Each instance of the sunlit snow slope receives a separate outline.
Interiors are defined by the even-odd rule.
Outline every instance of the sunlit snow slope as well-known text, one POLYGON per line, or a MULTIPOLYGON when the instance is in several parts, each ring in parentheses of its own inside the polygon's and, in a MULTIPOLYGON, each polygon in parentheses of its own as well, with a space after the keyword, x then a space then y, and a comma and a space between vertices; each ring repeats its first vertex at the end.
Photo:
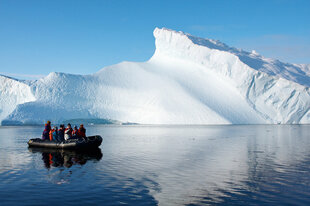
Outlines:
POLYGON ((310 97, 309 93, 310 79, 309 65, 300 65, 284 63, 277 60, 265 58, 254 52, 248 52, 233 48, 214 40, 198 38, 181 32, 156 28, 154 34, 156 41, 156 50, 153 56, 149 61, 141 63, 125 62, 107 67, 92 75, 76 75, 60 73, 52 73, 40 80, 28 82, 13 80, 6 77, 1 77, 0 94, 0 121, 15 124, 42 123, 48 119, 58 123, 70 119, 111 119, 123 122, 132 122, 146 124, 229 124, 288 123, 310 123, 310 97))

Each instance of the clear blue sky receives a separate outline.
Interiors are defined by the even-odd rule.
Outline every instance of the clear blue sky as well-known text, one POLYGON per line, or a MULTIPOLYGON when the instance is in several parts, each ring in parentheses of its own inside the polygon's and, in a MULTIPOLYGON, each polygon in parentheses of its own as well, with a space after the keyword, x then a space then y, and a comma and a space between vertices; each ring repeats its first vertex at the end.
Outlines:
POLYGON ((276 58, 286 62, 297 63, 310 63, 310 0, 212 0, 179 0, 173 1, 143 0, 38 0, 0 0, 0 73, 21 78, 34 78, 38 75, 46 75, 54 70, 68 73, 87 74, 93 73, 106 66, 118 63, 122 61, 145 61, 151 57, 155 49, 153 33, 154 27, 165 27, 198 36, 220 40, 228 45, 247 50, 255 50, 264 56, 276 58))

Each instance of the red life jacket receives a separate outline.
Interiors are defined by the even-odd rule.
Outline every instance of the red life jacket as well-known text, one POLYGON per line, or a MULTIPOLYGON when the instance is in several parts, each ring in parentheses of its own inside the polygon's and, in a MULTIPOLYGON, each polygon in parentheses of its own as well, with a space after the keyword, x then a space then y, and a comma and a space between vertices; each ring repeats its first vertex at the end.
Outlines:
POLYGON ((68 128, 65 129, 65 134, 67 134, 71 137, 72 137, 73 131, 71 127, 70 129, 68 128))
POLYGON ((74 129, 72 132, 72 136, 77 136, 78 134, 78 129, 74 129))
POLYGON ((77 132, 79 137, 86 137, 86 133, 85 135, 86 131, 85 128, 79 128, 78 132, 77 132))

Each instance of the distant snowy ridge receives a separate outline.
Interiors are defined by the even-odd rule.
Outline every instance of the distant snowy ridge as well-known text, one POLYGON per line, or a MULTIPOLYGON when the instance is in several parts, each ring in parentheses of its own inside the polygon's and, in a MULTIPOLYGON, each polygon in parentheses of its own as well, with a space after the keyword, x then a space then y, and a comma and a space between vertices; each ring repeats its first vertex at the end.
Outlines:
POLYGON ((277 60, 265 58, 254 52, 248 52, 233 48, 214 40, 198 38, 182 32, 156 28, 154 31, 156 50, 153 56, 149 61, 140 63, 130 62, 125 62, 107 67, 92 75, 76 75, 60 73, 52 73, 45 77, 36 81, 20 81, 1 76, 0 81, 0 121, 22 124, 27 123, 42 123, 48 120, 59 123, 69 119, 104 119, 145 124, 271 124, 310 123, 310 97, 309 92, 310 78, 309 65, 302 65, 283 63, 277 60))

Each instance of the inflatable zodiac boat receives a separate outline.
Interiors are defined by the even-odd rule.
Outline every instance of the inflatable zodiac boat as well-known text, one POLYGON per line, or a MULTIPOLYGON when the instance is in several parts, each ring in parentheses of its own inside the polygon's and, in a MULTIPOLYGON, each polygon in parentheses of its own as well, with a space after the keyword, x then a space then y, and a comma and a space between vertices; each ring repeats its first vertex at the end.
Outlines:
POLYGON ((66 149, 80 149, 97 148, 101 145, 102 141, 102 137, 98 135, 94 136, 89 136, 84 138, 74 139, 70 139, 65 141, 59 142, 55 141, 43 140, 39 138, 34 139, 30 139, 28 142, 29 147, 40 147, 47 148, 66 149))

